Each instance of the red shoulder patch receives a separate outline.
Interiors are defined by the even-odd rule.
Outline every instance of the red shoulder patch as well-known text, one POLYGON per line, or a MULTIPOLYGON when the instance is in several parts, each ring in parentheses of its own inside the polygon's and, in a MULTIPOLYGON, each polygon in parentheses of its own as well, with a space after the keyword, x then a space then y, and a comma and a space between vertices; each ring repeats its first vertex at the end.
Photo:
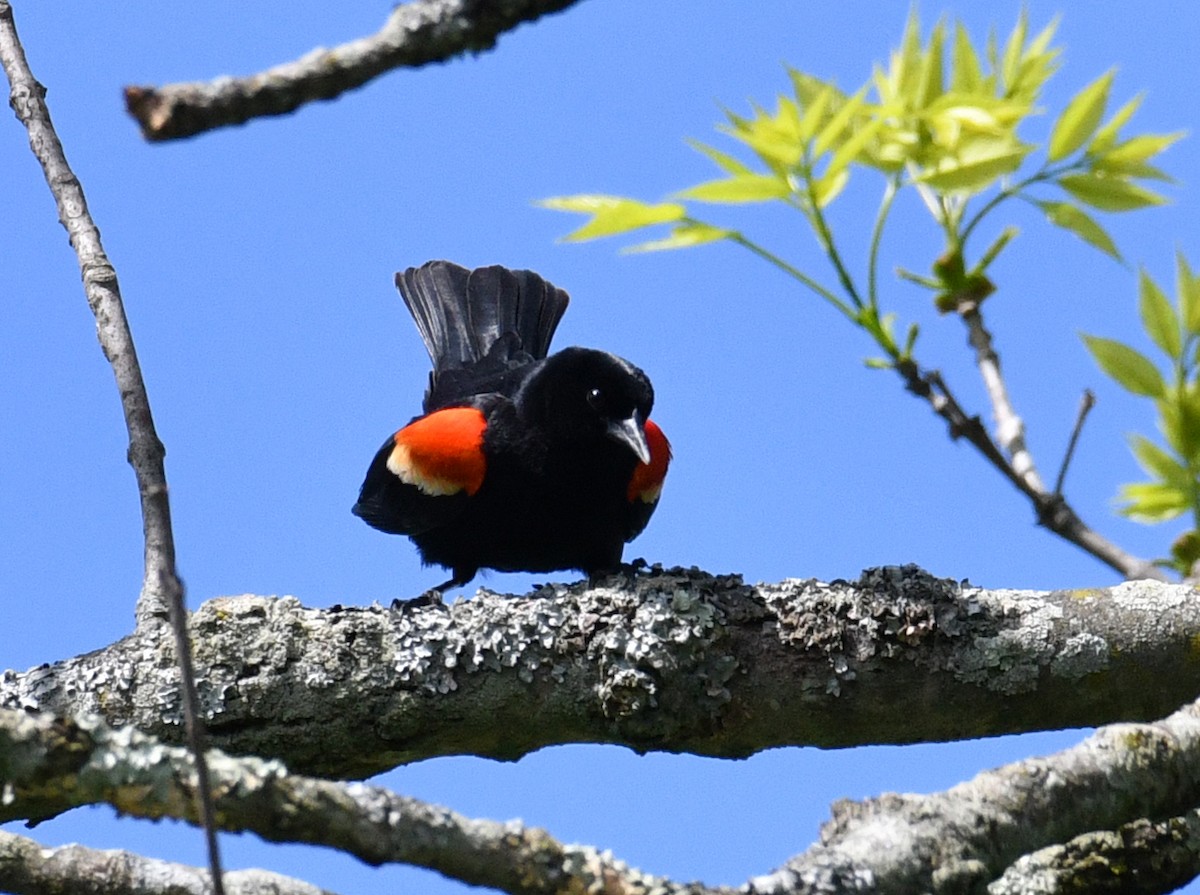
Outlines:
POLYGON ((637 465, 631 478, 627 492, 628 501, 640 500, 645 503, 652 504, 658 501, 672 455, 670 444, 662 430, 651 420, 647 420, 644 427, 647 444, 650 450, 651 457, 649 462, 637 465))
POLYGON ((482 451, 483 436, 487 420, 479 409, 458 407, 438 410, 414 421, 396 433, 394 439, 395 445, 387 461, 387 468, 404 482, 416 487, 425 494, 436 496, 450 495, 465 490, 468 495, 474 495, 482 485, 486 470, 486 459, 482 451))

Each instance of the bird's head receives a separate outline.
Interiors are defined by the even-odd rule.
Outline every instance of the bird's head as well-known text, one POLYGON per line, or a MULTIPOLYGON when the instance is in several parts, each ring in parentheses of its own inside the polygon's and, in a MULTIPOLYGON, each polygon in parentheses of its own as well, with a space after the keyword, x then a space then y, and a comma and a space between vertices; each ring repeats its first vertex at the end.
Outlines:
POLYGON ((538 425, 557 439, 566 441, 608 439, 626 447, 642 463, 650 462, 650 450, 647 444, 644 427, 653 405, 653 389, 647 375, 636 366, 615 355, 591 349, 572 347, 553 354, 525 382, 516 398, 517 411, 524 421, 538 425))

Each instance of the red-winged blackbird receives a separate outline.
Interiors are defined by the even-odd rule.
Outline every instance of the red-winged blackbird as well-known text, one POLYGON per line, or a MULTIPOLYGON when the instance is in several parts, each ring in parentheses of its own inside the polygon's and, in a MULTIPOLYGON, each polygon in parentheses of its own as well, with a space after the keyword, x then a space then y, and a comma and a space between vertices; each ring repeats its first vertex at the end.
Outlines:
POLYGON ((425 563, 449 567, 453 576, 435 591, 468 583, 480 568, 537 572, 572 569, 590 574, 618 568, 624 544, 642 531, 655 508, 671 456, 669 442, 649 416, 653 401, 652 383, 640 369, 613 354, 572 346, 547 357, 550 341, 569 300, 567 294, 532 272, 493 266, 471 271, 445 261, 434 261, 396 275, 396 284, 415 321, 434 365, 421 415, 387 439, 370 465, 353 512, 374 528, 410 537, 425 563))

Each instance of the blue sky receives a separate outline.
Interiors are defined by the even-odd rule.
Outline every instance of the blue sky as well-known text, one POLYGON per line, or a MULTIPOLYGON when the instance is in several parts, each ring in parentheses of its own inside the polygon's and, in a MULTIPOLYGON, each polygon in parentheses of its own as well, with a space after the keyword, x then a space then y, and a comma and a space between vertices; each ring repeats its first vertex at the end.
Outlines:
MULTIPOLYGON (((1115 583, 1107 568, 1035 527, 1030 508, 965 445, 951 444, 943 427, 892 375, 865 369, 871 346, 788 280, 732 245, 678 253, 620 256, 620 242, 557 243, 579 220, 533 206, 534 199, 572 192, 616 192, 652 200, 713 175, 714 169, 683 143, 692 137, 731 147, 712 131, 724 107, 745 111, 787 89, 784 63, 855 89, 898 42, 908 4, 865 0, 595 0, 502 37, 497 51, 416 71, 395 72, 335 102, 174 145, 148 146, 123 114, 119 88, 248 72, 376 30, 388 4, 13 4, 28 54, 118 272, 168 459, 180 562, 193 605, 218 594, 296 594, 307 605, 388 603, 442 580, 403 539, 380 535, 349 514, 366 465, 382 439, 418 411, 428 360, 392 285, 393 271, 434 258, 536 269, 574 297, 556 344, 615 351, 642 366, 655 381, 656 419, 674 442, 675 464, 648 531, 626 553, 751 579, 850 578, 869 565, 915 562, 935 573, 992 587, 1067 588, 1115 583)), ((0 666, 20 669, 110 644, 130 629, 140 579, 140 518, 116 393, 79 285, 75 262, 22 131, 11 117, 0 128, 4 559, 0 585, 8 635, 0 646, 0 666)), ((891 790, 932 791, 1003 762, 1075 743, 1078 732, 946 745, 823 752, 780 749, 739 763, 581 746, 546 750, 514 764, 447 758, 401 769, 381 779, 398 791, 494 818, 521 817, 568 841, 588 841, 652 872, 736 885, 814 841, 831 800, 891 790)), ((1105 380, 1084 352, 1079 332, 1123 337, 1137 344, 1134 273, 1016 209, 1021 236, 995 265, 1000 292, 985 306, 1032 449, 1051 478, 1061 458, 1083 387, 1099 397, 1068 479, 1068 497, 1088 522, 1137 555, 1160 555, 1179 528, 1148 529, 1112 515, 1112 495, 1138 474, 1123 439, 1150 430, 1150 410, 1105 380)), ((1119 67, 1113 101, 1148 92, 1132 129, 1158 132, 1195 128, 1194 49, 1200 43, 1200 16, 1180 16, 1178 3, 1026 3, 1034 28, 1061 11, 1064 64, 1044 103, 1053 110, 1111 65, 1119 67)), ((1200 143, 1188 138, 1163 155, 1175 204, 1104 223, 1132 262, 1169 285, 1177 246, 1200 268, 1200 143)), ((418 870, 365 868, 351 858, 224 837, 229 866, 262 866, 348 892, 457 888, 418 870)), ((37 829, 43 841, 124 847, 172 859, 201 863, 200 836, 180 825, 114 820, 112 810, 76 812, 37 829)), ((988 416, 961 325, 933 314, 926 293, 887 279, 884 303, 924 326, 918 356, 943 371, 968 408, 988 416)), ((925 269, 940 247, 913 198, 901 206, 884 244, 885 268, 925 269)), ((773 249, 829 280, 814 242, 798 221, 777 212, 714 219, 739 221, 773 249)), ((880 184, 861 175, 833 208, 851 255, 860 257, 880 184)), ((926 26, 943 12, 962 19, 978 37, 992 24, 1004 35, 1021 5, 1007 1, 922 6, 926 26)), ((499 590, 524 591, 532 579, 494 574, 484 584, 499 590)), ((1035 121, 1025 136, 1044 138, 1048 121, 1035 121)))

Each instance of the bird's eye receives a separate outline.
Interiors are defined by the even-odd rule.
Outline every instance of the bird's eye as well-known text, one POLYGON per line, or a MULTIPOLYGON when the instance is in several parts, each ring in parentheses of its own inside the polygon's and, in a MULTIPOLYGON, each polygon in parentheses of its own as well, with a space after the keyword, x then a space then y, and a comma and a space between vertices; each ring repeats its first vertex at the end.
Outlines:
POLYGON ((588 390, 586 397, 589 406, 598 411, 603 411, 605 403, 605 393, 599 388, 592 388, 588 390))

